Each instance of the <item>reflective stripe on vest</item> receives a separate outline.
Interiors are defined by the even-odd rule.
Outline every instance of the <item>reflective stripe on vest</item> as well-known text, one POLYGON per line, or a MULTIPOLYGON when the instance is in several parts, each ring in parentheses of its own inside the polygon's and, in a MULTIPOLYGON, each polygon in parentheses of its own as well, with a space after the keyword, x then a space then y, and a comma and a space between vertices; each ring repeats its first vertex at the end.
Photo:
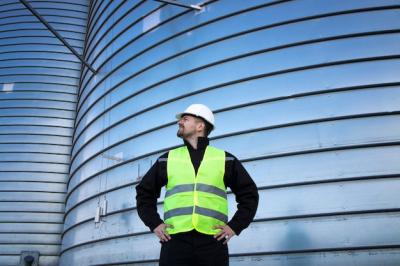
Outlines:
POLYGON ((188 149, 184 146, 170 151, 168 154, 167 167, 168 179, 164 202, 164 222, 174 227, 166 229, 168 233, 172 234, 189 231, 195 229, 200 232, 211 235, 217 233, 220 229, 213 229, 213 226, 226 224, 228 219, 228 207, 225 184, 223 180, 225 168, 225 151, 209 146, 207 146, 203 159, 196 175, 193 167, 188 149))
MULTIPOLYGON (((198 183, 196 187, 197 191, 201 191, 210 193, 215 194, 221 197, 226 198, 226 191, 217 187, 210 185, 198 183)), ((166 198, 176 193, 191 191, 193 191, 195 187, 195 184, 185 184, 183 185, 178 185, 174 187, 174 188, 167 191, 166 190, 165 198, 166 198)))
MULTIPOLYGON (((211 209, 199 207, 200 206, 195 206, 194 209, 194 213, 202 215, 211 217, 226 223, 228 218, 227 215, 211 209)), ((175 216, 184 215, 191 215, 193 212, 193 207, 184 207, 182 208, 176 208, 166 212, 164 215, 164 219, 168 219, 175 216)))

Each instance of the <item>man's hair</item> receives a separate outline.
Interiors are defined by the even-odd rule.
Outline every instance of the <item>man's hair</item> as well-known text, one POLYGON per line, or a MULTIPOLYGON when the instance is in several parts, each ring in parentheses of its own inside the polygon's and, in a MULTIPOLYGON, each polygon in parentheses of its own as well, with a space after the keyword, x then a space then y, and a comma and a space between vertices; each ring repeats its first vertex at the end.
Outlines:
POLYGON ((203 120, 205 124, 205 136, 207 137, 211 132, 213 128, 213 127, 210 123, 203 119, 203 120))

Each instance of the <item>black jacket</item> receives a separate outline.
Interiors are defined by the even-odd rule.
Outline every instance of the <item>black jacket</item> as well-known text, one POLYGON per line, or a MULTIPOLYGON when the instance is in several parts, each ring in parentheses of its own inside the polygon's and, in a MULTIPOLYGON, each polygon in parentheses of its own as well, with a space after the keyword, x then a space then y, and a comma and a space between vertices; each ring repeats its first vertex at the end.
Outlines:
MULTIPOLYGON (((226 158, 230 158, 225 162, 225 169, 224 180, 225 186, 230 188, 235 195, 237 203, 237 211, 228 224, 234 231, 237 235, 250 224, 254 217, 258 206, 258 193, 256 185, 238 159, 226 151, 226 158)), ((146 225, 152 231, 163 222, 157 211, 157 200, 160 196, 161 188, 167 184, 167 169, 166 160, 168 153, 163 154, 149 170, 138 185, 136 187, 137 210, 140 217, 146 225)), ((205 150, 209 142, 208 138, 198 138, 198 146, 196 150, 185 140, 185 144, 188 148, 193 165, 196 173, 203 158, 205 150)))

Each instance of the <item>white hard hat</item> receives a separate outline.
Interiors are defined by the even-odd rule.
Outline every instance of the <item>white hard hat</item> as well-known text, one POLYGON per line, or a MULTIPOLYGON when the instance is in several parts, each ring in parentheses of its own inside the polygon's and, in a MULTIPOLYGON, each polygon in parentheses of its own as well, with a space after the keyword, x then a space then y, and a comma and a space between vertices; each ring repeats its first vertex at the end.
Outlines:
POLYGON ((215 123, 214 116, 211 110, 206 106, 202 104, 191 104, 184 112, 176 114, 176 118, 179 119, 185 114, 188 114, 203 118, 205 120, 212 125, 213 129, 215 128, 215 123))

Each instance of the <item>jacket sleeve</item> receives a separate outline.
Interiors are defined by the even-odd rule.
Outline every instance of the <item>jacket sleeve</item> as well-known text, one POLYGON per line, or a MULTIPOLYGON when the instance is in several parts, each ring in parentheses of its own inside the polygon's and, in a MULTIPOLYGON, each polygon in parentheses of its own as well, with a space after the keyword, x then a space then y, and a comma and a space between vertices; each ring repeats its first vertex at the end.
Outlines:
POLYGON ((230 187, 235 196, 237 204, 237 210, 232 218, 228 223, 228 224, 234 231, 238 236, 244 228, 247 228, 252 221, 256 213, 258 205, 259 197, 257 187, 252 179, 239 160, 231 154, 227 153, 227 158, 229 157, 234 160, 228 161, 230 165, 228 173, 226 173, 225 178, 225 184, 230 187))
POLYGON ((155 163, 144 176, 140 182, 136 187, 136 201, 137 211, 139 216, 146 226, 152 231, 159 225, 164 222, 163 221, 157 211, 157 199, 160 197, 161 189, 166 183, 166 175, 165 164, 160 158, 166 158, 168 154, 163 154, 155 163))

